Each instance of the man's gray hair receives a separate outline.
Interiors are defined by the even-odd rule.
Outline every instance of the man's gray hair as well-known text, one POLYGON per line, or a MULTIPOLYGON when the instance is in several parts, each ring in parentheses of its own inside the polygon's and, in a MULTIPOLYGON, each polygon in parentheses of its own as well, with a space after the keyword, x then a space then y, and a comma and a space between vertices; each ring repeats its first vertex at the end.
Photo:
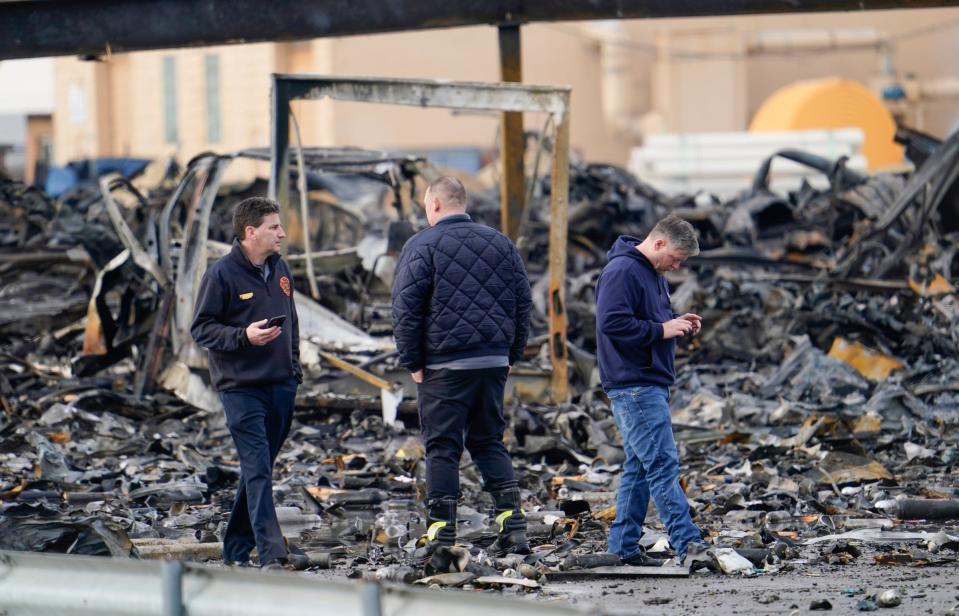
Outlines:
POLYGON ((447 206, 459 206, 465 209, 467 205, 467 195, 465 187, 460 180, 450 176, 442 176, 430 183, 427 190, 430 196, 438 197, 443 204, 447 206))
POLYGON ((696 232, 693 226, 687 221, 675 215, 668 215, 656 224, 650 233, 660 235, 669 241, 674 247, 690 256, 694 256, 699 254, 699 247, 696 232))

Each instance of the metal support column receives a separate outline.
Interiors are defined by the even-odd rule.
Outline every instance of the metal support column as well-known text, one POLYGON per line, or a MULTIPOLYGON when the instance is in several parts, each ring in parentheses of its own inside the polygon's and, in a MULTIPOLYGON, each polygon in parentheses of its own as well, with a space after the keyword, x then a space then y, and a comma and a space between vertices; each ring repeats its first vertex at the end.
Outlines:
POLYGON ((567 317, 565 307, 565 281, 567 254, 568 216, 568 189, 570 122, 570 116, 568 111, 558 119, 556 130, 551 191, 550 219, 548 310, 549 332, 549 348, 552 367, 551 391, 554 404, 565 402, 568 396, 567 317))
MULTIPOLYGON (((500 182, 501 228, 502 232, 515 242, 518 238, 520 223, 525 205, 525 142, 522 112, 503 111, 501 115, 500 148, 501 178, 500 182)), ((505 25, 498 28, 501 82, 522 83, 521 38, 519 25, 505 25)))
MULTIPOLYGON (((273 121, 271 125, 271 168, 268 197, 280 204, 280 217, 284 230, 289 230, 289 198, 290 188, 289 163, 290 159, 289 144, 290 127, 289 118, 290 114, 288 84, 282 81, 274 80, 272 89, 271 110, 273 121)), ((284 257, 287 251, 288 243, 283 243, 283 249, 284 257)), ((304 229, 308 227, 308 221, 303 220, 304 229)))

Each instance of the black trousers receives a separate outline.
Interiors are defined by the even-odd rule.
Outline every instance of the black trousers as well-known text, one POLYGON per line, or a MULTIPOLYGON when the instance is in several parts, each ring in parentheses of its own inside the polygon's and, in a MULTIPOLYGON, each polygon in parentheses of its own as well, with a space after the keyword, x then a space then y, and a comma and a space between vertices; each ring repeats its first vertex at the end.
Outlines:
POLYGON ((224 538, 224 559, 241 562, 247 560, 253 547, 257 548, 260 563, 264 564, 275 558, 286 558, 287 550, 276 515, 272 492, 272 468, 279 451, 289 432, 293 414, 297 382, 291 379, 286 383, 241 388, 220 392, 220 398, 224 407, 228 426, 237 449, 241 470, 237 493, 224 538))
POLYGON ((487 489, 495 490, 516 485, 511 459, 502 440, 506 424, 503 412, 503 396, 509 369, 503 367, 471 370, 426 370, 423 383, 418 385, 418 407, 422 438, 426 452, 426 477, 428 502, 446 498, 457 498, 459 493, 459 467, 464 447, 469 451, 481 474, 487 489))

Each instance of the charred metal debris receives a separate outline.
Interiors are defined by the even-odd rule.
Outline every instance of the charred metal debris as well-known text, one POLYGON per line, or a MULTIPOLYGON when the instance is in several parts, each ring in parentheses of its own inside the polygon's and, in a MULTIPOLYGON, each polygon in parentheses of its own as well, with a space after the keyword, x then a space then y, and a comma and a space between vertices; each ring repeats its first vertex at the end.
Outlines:
MULTIPOLYGON (((551 580, 598 577, 785 574, 817 563, 838 566, 860 559, 882 566, 955 566, 959 537, 959 310, 955 285, 959 231, 959 134, 940 144, 919 133, 900 131, 915 171, 865 176, 833 161, 794 151, 781 152, 760 167, 750 189, 725 204, 707 195, 666 196, 612 165, 574 164, 570 170, 567 300, 571 400, 548 403, 546 271, 550 178, 532 177, 519 243, 528 262, 536 299, 533 338, 508 387, 510 426, 506 438, 518 469, 534 555, 491 559, 484 550, 495 537, 478 473, 464 463, 457 547, 450 550, 448 572, 426 578, 408 563, 413 542, 423 531, 423 449, 417 437, 414 390, 393 357, 388 314, 392 267, 405 239, 424 223, 417 199, 434 170, 423 160, 357 150, 305 150, 288 216, 306 376, 291 437, 277 462, 275 492, 281 526, 291 545, 309 555, 312 566, 342 575, 432 585, 549 593, 551 580), (674 310, 699 312, 705 321, 701 336, 681 344, 671 405, 685 489, 698 524, 707 530, 709 549, 681 565, 656 569, 625 567, 604 549, 623 453, 595 368, 594 286, 608 247, 619 234, 641 235, 669 212, 684 216, 699 229, 703 252, 670 278, 674 310), (822 171, 829 185, 782 194, 769 184, 769 168, 782 156, 822 171)), ((195 287, 208 259, 223 255, 230 237, 230 205, 248 195, 266 193, 266 184, 224 185, 224 172, 237 159, 268 159, 265 150, 202 156, 189 162, 178 182, 102 179, 98 186, 54 200, 37 190, 0 180, 0 548, 146 558, 217 559, 239 465, 217 401, 205 380, 205 358, 187 334, 195 287)), ((499 220, 497 187, 476 177, 470 184, 473 217, 495 226, 499 220)), ((649 553, 670 555, 661 524, 651 510, 644 539, 649 553)))

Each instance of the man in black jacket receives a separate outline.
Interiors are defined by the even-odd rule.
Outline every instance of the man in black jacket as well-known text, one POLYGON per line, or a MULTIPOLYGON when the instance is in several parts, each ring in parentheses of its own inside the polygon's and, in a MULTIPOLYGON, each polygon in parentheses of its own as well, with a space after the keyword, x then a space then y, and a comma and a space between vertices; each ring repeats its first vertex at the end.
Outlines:
POLYGON ((261 567, 279 568, 291 562, 278 522, 272 496, 272 466, 290 428, 295 394, 302 377, 299 356, 298 320, 294 302, 292 275, 280 256, 281 243, 286 236, 279 219, 279 207, 275 202, 261 198, 249 198, 238 204, 234 212, 233 225, 236 236, 231 252, 210 267, 201 281, 191 332, 197 343, 209 351, 210 375, 223 404, 228 425, 239 455, 241 471, 238 489, 224 538, 224 561, 240 564, 248 562, 252 548, 256 547, 261 567))
POLYGON ((408 240, 398 263, 393 288, 394 333, 401 364, 409 370, 418 386, 418 403, 422 437, 426 451, 428 529, 423 556, 431 554, 438 545, 452 546, 455 541, 456 505, 459 492, 459 463, 465 445, 481 473, 485 489, 491 493, 499 535, 491 550, 492 554, 529 553, 519 488, 508 453, 502 441, 506 424, 502 409, 505 383, 512 365, 523 355, 528 335, 532 295, 524 265, 513 243, 500 232, 472 221, 466 213, 467 197, 462 182, 443 176, 429 185, 423 200, 429 227, 408 240))

